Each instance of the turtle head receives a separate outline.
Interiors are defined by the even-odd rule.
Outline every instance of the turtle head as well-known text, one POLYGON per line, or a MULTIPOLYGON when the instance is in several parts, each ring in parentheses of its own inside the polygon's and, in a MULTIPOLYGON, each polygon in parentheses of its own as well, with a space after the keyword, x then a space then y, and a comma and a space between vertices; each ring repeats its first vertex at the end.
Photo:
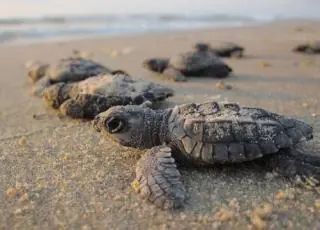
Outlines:
POLYGON ((144 61, 143 62, 143 67, 147 69, 155 72, 162 73, 167 67, 169 63, 169 59, 167 58, 150 58, 152 59, 148 59, 144 61))
POLYGON ((207 51, 209 50, 210 46, 209 44, 201 42, 199 42, 195 44, 194 47, 195 50, 198 51, 202 52, 207 51))
POLYGON ((308 44, 302 44, 300 45, 299 45, 293 48, 293 51, 296 52, 303 52, 307 51, 309 47, 308 44))
POLYGON ((44 77, 48 68, 49 68, 49 64, 41 63, 37 61, 34 62, 32 61, 25 63, 25 67, 27 70, 28 76, 31 81, 31 82, 35 83, 36 82, 40 79, 44 77))
POLYGON ((152 123, 153 115, 152 117, 153 110, 148 107, 147 103, 143 103, 145 104, 139 105, 115 106, 100 114, 95 117, 93 121, 93 126, 96 131, 101 132, 105 135, 110 138, 114 141, 122 145, 130 147, 142 148, 150 148, 152 142, 150 138, 152 138, 149 130, 152 130, 152 123))
POLYGON ((58 109, 62 103, 68 99, 69 98, 69 94, 71 90, 72 86, 72 84, 67 84, 62 82, 58 82, 60 83, 53 84, 47 87, 43 90, 42 95, 43 98, 49 106, 55 109, 58 109))

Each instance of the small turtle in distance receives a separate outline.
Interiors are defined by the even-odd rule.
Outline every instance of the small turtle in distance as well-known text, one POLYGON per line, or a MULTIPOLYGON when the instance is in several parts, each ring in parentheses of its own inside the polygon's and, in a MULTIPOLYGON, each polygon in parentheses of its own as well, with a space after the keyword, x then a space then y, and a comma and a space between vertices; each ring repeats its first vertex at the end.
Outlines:
POLYGON ((119 73, 128 74, 122 70, 112 70, 90 59, 74 55, 67 58, 60 59, 57 63, 52 64, 42 63, 38 61, 32 63, 27 63, 26 66, 29 78, 33 85, 33 95, 40 96, 44 89, 49 86, 61 82, 68 83, 81 81, 86 79, 97 75, 103 73, 107 73, 114 74, 119 73))
POLYGON ((224 42, 219 45, 215 46, 210 46, 209 44, 205 43, 198 43, 197 45, 207 46, 209 50, 219 57, 230 58, 234 57, 237 58, 241 58, 245 55, 243 55, 245 49, 243 47, 231 42, 224 42))
POLYGON ((298 178, 304 182, 311 181, 315 185, 319 185, 320 177, 320 157, 303 154, 294 149, 298 143, 313 139, 313 127, 303 121, 290 117, 283 116, 260 108, 248 107, 242 107, 234 103, 218 103, 213 101, 200 104, 193 103, 180 105, 175 107, 162 110, 153 110, 149 108, 147 102, 139 106, 134 105, 120 106, 113 107, 95 117, 93 121, 93 126, 96 131, 100 132, 121 145, 143 149, 149 149, 146 155, 139 160, 136 167, 136 176, 132 184, 133 188, 143 197, 160 208, 169 209, 181 207, 185 200, 185 189, 178 168, 181 163, 185 166, 190 165, 205 166, 219 164, 228 164, 255 161, 263 167, 274 170, 294 181, 298 178))
POLYGON ((137 105, 141 104, 145 101, 149 101, 153 102, 162 101, 169 97, 173 96, 174 92, 171 88, 137 78, 124 74, 119 73, 115 74, 110 74, 104 73, 81 81, 68 83, 60 82, 49 86, 44 89, 42 96, 49 106, 60 111, 64 115, 76 119, 92 119, 98 114, 108 109, 113 106, 118 105, 136 104, 137 105))
POLYGON ((306 43, 297 45, 293 50, 293 52, 296 52, 310 54, 319 54, 320 52, 320 41, 313 41, 306 43))
POLYGON ((144 60, 142 64, 143 67, 153 72, 156 72, 173 79, 175 81, 186 81, 186 77, 190 76, 197 77, 208 76, 206 77, 224 78, 230 75, 233 69, 219 59, 214 53, 209 50, 207 46, 201 44, 195 46, 192 51, 181 53, 170 58, 152 58, 144 60))

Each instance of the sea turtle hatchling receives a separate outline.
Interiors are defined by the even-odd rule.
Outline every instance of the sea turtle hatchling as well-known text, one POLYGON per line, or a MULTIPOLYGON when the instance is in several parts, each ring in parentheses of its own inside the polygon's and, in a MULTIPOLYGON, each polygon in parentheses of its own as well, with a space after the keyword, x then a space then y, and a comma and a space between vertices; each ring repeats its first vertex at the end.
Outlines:
POLYGON ((207 43, 200 43, 200 42, 195 45, 197 46, 201 46, 205 47, 219 57, 229 58, 233 57, 238 58, 242 58, 245 49, 241 46, 231 42, 224 42, 216 46, 211 46, 207 43))
POLYGON ((320 52, 320 40, 318 41, 311 41, 307 43, 296 45, 298 46, 294 47, 293 51, 296 52, 304 53, 309 54, 319 54, 320 52))
POLYGON ((173 96, 174 92, 171 88, 162 85, 147 81, 124 74, 110 74, 105 73, 92 77, 82 81, 69 83, 60 82, 49 86, 44 89, 42 96, 49 106, 55 109, 59 109, 63 115, 73 118, 77 118, 92 119, 98 114, 113 106, 118 105, 136 104, 137 105, 141 104, 145 101, 152 101, 150 102, 162 101, 171 96, 173 96))
POLYGON ((165 76, 171 78, 176 81, 186 81, 186 76, 195 76, 193 77, 207 76, 219 78, 224 78, 228 76, 232 72, 232 68, 225 63, 205 46, 200 45, 193 46, 193 50, 183 53, 181 53, 170 58, 152 58, 144 60, 142 64, 144 68, 154 72, 160 73, 165 76))
POLYGON ((34 96, 40 96, 44 89, 50 85, 55 84, 60 82, 64 82, 64 83, 81 81, 90 77, 95 76, 102 73, 108 73, 112 74, 119 73, 128 74, 122 70, 112 70, 90 59, 79 56, 73 55, 73 56, 66 58, 61 59, 55 63, 50 64, 42 63, 38 61, 32 62, 27 63, 26 66, 29 79, 34 84, 32 92, 34 96))
POLYGON ((121 145, 143 149, 148 149, 147 154, 138 161, 136 168, 136 177, 132 184, 135 190, 148 200, 161 208, 173 208, 182 206, 185 199, 185 189, 182 183, 180 174, 177 168, 179 164, 187 165, 192 164, 200 166, 219 164, 239 163, 254 160, 265 167, 275 170, 294 181, 298 178, 302 181, 310 181, 315 184, 319 184, 320 176, 320 157, 300 153, 294 148, 297 143, 313 139, 313 128, 303 121, 273 113, 260 108, 242 107, 234 103, 228 103, 207 102, 200 104, 194 103, 179 105, 172 108, 161 110, 151 110, 146 103, 139 106, 130 105, 126 106, 116 106, 98 115, 93 121, 93 128, 121 145))

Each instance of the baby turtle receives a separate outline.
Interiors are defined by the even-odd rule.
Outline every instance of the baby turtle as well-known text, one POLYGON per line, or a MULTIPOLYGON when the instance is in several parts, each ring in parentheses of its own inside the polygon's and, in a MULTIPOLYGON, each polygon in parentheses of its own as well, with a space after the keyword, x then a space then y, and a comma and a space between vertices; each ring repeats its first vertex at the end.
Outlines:
POLYGON ((44 89, 50 85, 55 84, 60 82, 64 82, 64 83, 81 81, 90 77, 95 76, 102 73, 109 73, 113 74, 118 73, 128 74, 124 71, 120 70, 112 70, 90 59, 85 58, 77 56, 72 56, 67 58, 61 59, 55 64, 48 64, 39 62, 29 63, 25 65, 27 69, 29 78, 34 85, 33 94, 40 97, 44 89))
POLYGON ((174 94, 173 90, 167 87, 151 82, 146 81, 138 78, 134 78, 125 74, 108 74, 104 73, 87 79, 82 81, 69 83, 61 82, 52 85, 44 89, 42 96, 50 107, 57 109, 64 115, 73 118, 79 118, 92 119, 98 114, 108 109, 113 106, 118 105, 136 104, 137 105, 141 104, 145 101, 155 102, 164 100, 174 94))
POLYGON ((294 151, 294 147, 300 142, 309 140, 313 138, 313 128, 303 121, 273 113, 260 108, 242 107, 234 103, 228 103, 207 102, 200 104, 190 103, 163 110, 151 110, 146 103, 139 106, 132 105, 124 106, 116 106, 98 115, 93 122, 93 127, 121 145, 144 149, 150 149, 146 155, 139 160, 136 169, 136 177, 132 184, 136 191, 149 201, 162 208, 173 208, 182 206, 185 199, 185 189, 181 181, 181 177, 177 168, 178 164, 203 166, 208 165, 237 163, 255 160, 263 166, 275 170, 292 179, 301 178, 306 181, 311 181, 315 184, 319 184, 320 176, 320 157, 302 154, 294 151))
POLYGON ((320 41, 311 41, 313 42, 304 43, 306 44, 301 44, 297 46, 292 50, 295 52, 297 52, 309 54, 315 54, 320 53, 320 41))
POLYGON ((232 71, 231 67, 230 67, 221 60, 212 52, 207 47, 199 46, 195 46, 193 50, 191 51, 179 54, 170 58, 153 58, 143 61, 143 67, 151 71, 159 73, 171 78, 176 81, 186 81, 186 76, 209 76, 219 78, 224 78, 228 76, 232 71))
POLYGON ((245 49, 239 45, 236 44, 231 42, 224 42, 217 46, 210 46, 209 44, 205 43, 197 43, 196 46, 199 46, 206 47, 212 52, 219 57, 224 57, 231 58, 233 57, 238 58, 242 58, 245 49))

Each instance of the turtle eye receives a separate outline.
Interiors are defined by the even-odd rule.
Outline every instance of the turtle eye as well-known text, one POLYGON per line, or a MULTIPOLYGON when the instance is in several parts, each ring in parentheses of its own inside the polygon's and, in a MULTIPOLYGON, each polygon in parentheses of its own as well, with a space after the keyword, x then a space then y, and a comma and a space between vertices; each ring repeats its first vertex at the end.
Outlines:
POLYGON ((118 133, 122 131, 125 127, 126 123, 124 119, 119 118, 115 117, 110 117, 112 118, 107 119, 105 125, 107 129, 108 132, 111 133, 118 133))

